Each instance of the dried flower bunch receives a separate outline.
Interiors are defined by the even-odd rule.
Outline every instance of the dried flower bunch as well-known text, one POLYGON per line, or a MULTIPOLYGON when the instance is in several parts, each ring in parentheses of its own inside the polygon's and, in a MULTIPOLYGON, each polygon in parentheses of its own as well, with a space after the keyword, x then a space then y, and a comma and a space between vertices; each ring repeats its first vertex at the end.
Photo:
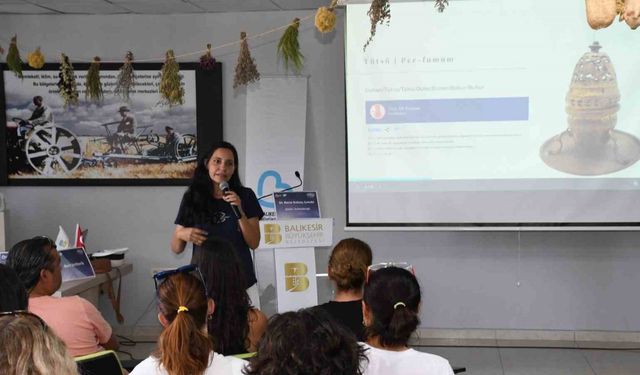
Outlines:
POLYGON ((86 79, 86 88, 85 97, 95 102, 101 101, 104 97, 102 85, 100 78, 100 58, 96 56, 93 60, 88 71, 86 79))
POLYGON ((213 70, 215 68, 216 60, 212 56, 211 48, 211 44, 207 44, 207 51, 200 57, 200 61, 199 65, 201 69, 211 71, 209 70, 213 70))
POLYGON ((303 66, 304 57, 301 53, 298 39, 300 22, 299 18, 294 18, 294 19, 282 36, 278 44, 277 49, 278 54, 282 59, 285 65, 285 69, 289 69, 289 63, 293 63, 294 70, 299 73, 303 66))
POLYGON ((437 8, 438 12, 441 12, 441 14, 444 10, 449 4, 448 0, 435 0, 435 2, 434 7, 437 8))
POLYGON ((386 23, 388 25, 391 17, 389 0, 373 0, 367 14, 369 16, 371 24, 370 32, 370 36, 363 48, 364 51, 372 40, 376 33, 376 29, 378 24, 382 25, 386 23))
POLYGON ((172 106, 181 105, 184 103, 184 89, 182 85, 179 69, 179 66, 176 60, 173 50, 167 50, 165 57, 165 61, 161 71, 161 77, 159 89, 162 99, 160 103, 166 105, 172 106))
POLYGON ((78 98, 77 85, 75 80, 75 76, 74 69, 69 60, 68 56, 61 54, 61 62, 59 76, 58 88, 66 106, 78 104, 78 98))
POLYGON ((336 19, 335 8, 337 4, 337 0, 333 0, 329 7, 319 7, 316 13, 315 18, 315 25, 318 31, 322 33, 328 33, 334 30, 336 23, 336 19))
POLYGON ((44 66, 45 62, 45 58, 40 49, 40 47, 37 47, 35 51, 32 52, 27 55, 27 61, 29 66, 35 69, 40 69, 44 66))
POLYGON ((132 65, 134 58, 132 51, 128 51, 125 56, 123 65, 120 69, 116 82, 114 90, 114 94, 123 98, 126 102, 130 102, 130 94, 135 85, 135 81, 134 70, 132 65))
POLYGON ((246 33, 241 31, 241 41, 240 50, 235 69, 234 83, 233 87, 236 88, 259 80, 261 78, 254 60, 251 56, 248 45, 246 33))
POLYGON ((22 67, 22 62, 17 45, 17 35, 14 35, 11 40, 9 48, 7 55, 6 62, 9 69, 10 70, 15 73, 16 76, 22 79, 23 78, 22 67))

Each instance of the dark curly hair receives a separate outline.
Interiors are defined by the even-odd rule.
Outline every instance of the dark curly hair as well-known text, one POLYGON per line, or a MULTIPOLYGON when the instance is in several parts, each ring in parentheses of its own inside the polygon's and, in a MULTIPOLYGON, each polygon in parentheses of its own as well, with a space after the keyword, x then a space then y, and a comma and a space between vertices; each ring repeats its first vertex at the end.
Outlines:
POLYGON ((316 309, 303 309, 296 312, 288 312, 272 316, 265 334, 260 342, 256 356, 250 359, 250 364, 242 371, 247 375, 361 375, 366 367, 366 360, 365 349, 356 342, 355 337, 335 322, 323 311, 316 309))
POLYGON ((227 240, 217 237, 209 237, 203 244, 200 251, 196 254, 193 263, 197 264, 205 280, 208 297, 213 299, 216 305, 212 319, 207 321, 208 331, 214 343, 215 352, 225 355, 243 353, 247 352, 249 328, 248 313, 251 308, 250 299, 246 291, 247 285, 242 267, 233 245, 227 240))
POLYGON ((212 219, 209 213, 216 210, 215 206, 216 202, 212 199, 214 188, 214 184, 209 175, 208 166, 209 160, 215 151, 222 148, 230 150, 233 154, 235 167, 233 174, 228 182, 231 190, 239 192, 243 186, 239 177, 238 162, 239 164, 237 149, 230 143, 222 141, 214 146, 200 157, 189 187, 183 197, 183 201, 185 212, 185 216, 194 222, 206 223, 210 223, 212 219))
POLYGON ((378 337, 383 347, 389 347, 406 346, 411 335, 416 329, 419 323, 418 311, 421 299, 420 285, 414 275, 406 269, 395 267, 388 267, 370 273, 368 281, 365 285, 363 299, 365 304, 372 316, 372 320, 366 328, 366 333, 369 338, 378 337))

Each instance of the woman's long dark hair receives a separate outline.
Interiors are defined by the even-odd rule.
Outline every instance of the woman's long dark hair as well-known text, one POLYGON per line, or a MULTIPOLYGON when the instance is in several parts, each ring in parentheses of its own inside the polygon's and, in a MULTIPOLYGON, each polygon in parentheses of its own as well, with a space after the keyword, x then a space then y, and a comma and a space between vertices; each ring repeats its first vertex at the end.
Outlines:
POLYGON ((213 341, 215 351, 224 355, 246 353, 249 346, 249 328, 248 313, 252 308, 249 297, 246 291, 247 285, 243 270, 239 259, 232 244, 226 240, 216 237, 210 237, 204 243, 201 250, 194 260, 200 269, 206 282, 208 296, 213 299, 216 305, 212 319, 208 321, 208 331, 213 341))
POLYGON ((419 323, 418 311, 421 299, 420 287, 416 278, 412 273, 402 268, 394 267, 388 267, 370 273, 367 283, 365 283, 363 299, 372 315, 372 320, 366 328, 366 333, 369 338, 378 337, 382 346, 387 347, 406 346, 411 335, 416 329, 419 323))
POLYGON ((195 222, 208 223, 211 219, 209 213, 215 210, 215 206, 216 202, 213 198, 214 184, 209 175, 208 166, 209 161, 215 151, 222 148, 230 150, 233 153, 235 169, 233 174, 228 182, 232 191, 239 192, 243 185, 240 180, 238 166, 239 161, 237 151, 234 146, 230 143, 222 141, 214 146, 200 157, 188 190, 184 194, 184 203, 185 217, 189 218, 195 222))
POLYGON ((305 375, 309 374, 334 375, 361 375, 366 365, 365 349, 357 343, 353 335, 331 319, 324 311, 317 309, 304 309, 297 312, 289 312, 273 316, 270 320, 265 334, 260 342, 256 356, 252 357, 249 365, 243 372, 248 375, 305 375))

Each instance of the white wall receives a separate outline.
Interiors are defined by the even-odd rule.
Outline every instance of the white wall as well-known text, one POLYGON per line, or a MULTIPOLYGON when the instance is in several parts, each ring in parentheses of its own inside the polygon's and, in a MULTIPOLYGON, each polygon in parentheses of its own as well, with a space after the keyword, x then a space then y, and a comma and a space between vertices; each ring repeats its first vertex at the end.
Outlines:
MULTIPOLYGON (((368 241, 374 250, 374 261, 409 259, 416 267, 424 292, 422 327, 593 330, 640 330, 640 306, 634 287, 640 284, 640 255, 635 248, 640 236, 636 233, 552 233, 522 233, 519 253, 517 233, 497 232, 470 233, 460 232, 344 232, 345 214, 345 177, 343 29, 330 36, 321 36, 306 22, 300 33, 303 52, 306 57, 305 74, 309 74, 305 187, 320 191, 323 214, 336 218, 335 239, 356 236, 368 241)), ((2 187, 7 203, 7 244, 38 234, 55 236, 58 223, 72 230, 77 221, 89 229, 89 249, 129 247, 128 260, 134 263, 134 272, 126 278, 122 304, 127 326, 135 323, 153 299, 152 267, 177 265, 188 261, 188 256, 174 257, 168 245, 183 187, 2 187)), ((129 48, 139 58, 162 56, 169 47, 180 53, 202 49, 208 41, 216 45, 237 39, 241 30, 253 34, 288 23, 295 16, 305 16, 306 12, 253 13, 161 16, 0 16, 0 35, 7 39, 14 33, 18 34, 24 53, 40 45, 49 61, 57 61, 56 51, 63 51, 72 57, 120 59, 129 48)), ((229 47, 214 56, 223 62, 224 84, 224 137, 238 146, 241 157, 244 152, 245 94, 231 89, 237 49, 229 47)), ((251 43, 252 51, 262 75, 284 74, 277 64, 275 53, 279 33, 251 43)), ((317 251, 318 269, 326 268, 327 248, 317 251)), ((137 322, 142 326, 155 324, 155 313, 148 313, 137 322)), ((258 263, 265 268, 271 254, 263 253, 258 263)), ((261 272, 263 286, 273 278, 268 272, 261 272)), ((322 300, 331 297, 326 287, 321 292, 322 300)))

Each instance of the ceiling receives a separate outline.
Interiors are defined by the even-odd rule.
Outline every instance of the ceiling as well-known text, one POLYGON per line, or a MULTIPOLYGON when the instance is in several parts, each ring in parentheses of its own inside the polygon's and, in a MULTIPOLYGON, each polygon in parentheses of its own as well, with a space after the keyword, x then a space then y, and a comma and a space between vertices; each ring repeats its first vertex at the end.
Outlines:
POLYGON ((170 14, 216 12, 236 12, 316 9, 321 6, 326 6, 331 2, 328 0, 0 0, 0 14, 170 14))

